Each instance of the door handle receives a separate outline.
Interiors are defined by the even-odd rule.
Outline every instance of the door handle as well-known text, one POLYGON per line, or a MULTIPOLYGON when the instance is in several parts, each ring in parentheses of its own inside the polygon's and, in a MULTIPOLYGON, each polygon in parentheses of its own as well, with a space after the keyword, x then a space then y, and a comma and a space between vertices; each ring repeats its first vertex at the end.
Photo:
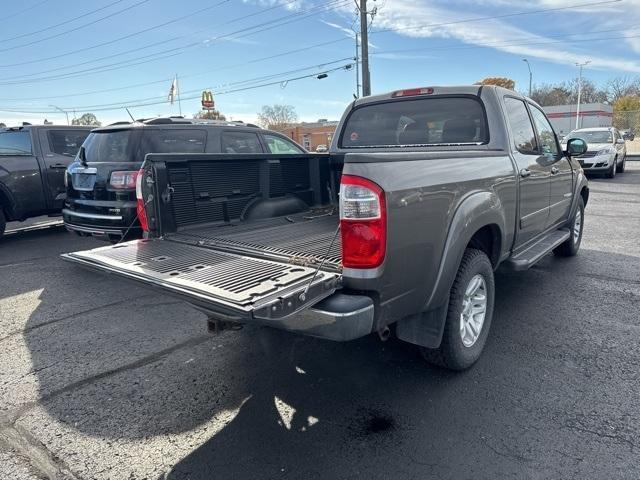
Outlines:
POLYGON ((559 171, 558 167, 554 166, 551 169, 551 174, 554 175, 558 173, 559 171))
POLYGON ((531 171, 528 169, 524 168, 520 170, 520 176, 524 178, 528 177, 531 175, 531 171))
POLYGON ((66 169, 67 167, 68 166, 63 164, 57 163, 59 164, 53 164, 48 167, 51 169, 66 169))

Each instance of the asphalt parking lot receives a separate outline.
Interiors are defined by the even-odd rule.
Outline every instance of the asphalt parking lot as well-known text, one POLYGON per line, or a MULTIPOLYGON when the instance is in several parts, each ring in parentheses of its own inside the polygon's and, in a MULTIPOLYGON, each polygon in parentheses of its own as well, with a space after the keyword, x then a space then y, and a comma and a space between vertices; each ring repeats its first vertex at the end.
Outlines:
POLYGON ((59 228, 13 234, 0 241, 0 479, 60 479, 339 478, 550 479, 640 478, 640 162, 633 162, 613 180, 592 179, 583 243, 579 255, 571 260, 548 257, 527 273, 497 273, 496 313, 487 347, 478 364, 466 373, 453 374, 425 364, 413 348, 399 341, 381 342, 376 335, 343 345, 252 326, 214 336, 206 333, 204 316, 176 299, 62 262, 57 254, 102 245, 98 240, 76 237, 59 228))

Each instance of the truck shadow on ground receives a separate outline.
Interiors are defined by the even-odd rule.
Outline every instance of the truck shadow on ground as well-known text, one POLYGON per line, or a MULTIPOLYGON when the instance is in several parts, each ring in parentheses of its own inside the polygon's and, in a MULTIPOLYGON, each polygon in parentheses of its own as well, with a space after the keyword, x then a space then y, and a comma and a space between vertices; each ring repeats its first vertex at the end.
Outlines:
MULTIPOLYGON (((214 433, 174 467, 167 478, 272 478, 294 471, 297 478, 359 477, 368 471, 411 478, 407 465, 420 466, 435 474, 456 471, 462 476, 489 455, 509 473, 509 451, 531 462, 544 453, 545 445, 532 443, 513 426, 548 422, 537 415, 550 406, 535 400, 539 383, 529 383, 550 367, 555 350, 537 356, 532 351, 557 344, 564 333, 572 340, 562 340, 563 355, 576 355, 586 339, 574 331, 576 322, 586 321, 555 309, 554 296, 575 288, 575 273, 592 271, 594 263, 638 264, 638 258, 586 250, 574 260, 545 259, 538 268, 520 274, 498 272, 496 314, 486 351, 477 366, 457 375, 425 364, 412 346, 393 340, 383 344, 374 336, 341 345, 262 328, 250 328, 216 337, 205 336, 203 317, 182 304, 134 286, 53 260, 41 275, 30 275, 30 282, 3 282, 3 297, 40 289, 37 305, 23 332, 45 412, 68 428, 102 439, 138 439, 191 431, 206 424, 214 433), (101 298, 97 307, 47 323, 65 301, 72 301, 80 291, 85 299, 101 298), (523 410, 518 407, 529 394, 532 404, 523 410), (520 371, 519 380, 513 380, 514 371, 520 371), (541 306, 540 295, 548 299, 541 306)), ((602 307, 586 288, 573 299, 581 303, 579 312, 602 307)), ((627 307, 623 304, 611 314, 631 318, 627 307)))

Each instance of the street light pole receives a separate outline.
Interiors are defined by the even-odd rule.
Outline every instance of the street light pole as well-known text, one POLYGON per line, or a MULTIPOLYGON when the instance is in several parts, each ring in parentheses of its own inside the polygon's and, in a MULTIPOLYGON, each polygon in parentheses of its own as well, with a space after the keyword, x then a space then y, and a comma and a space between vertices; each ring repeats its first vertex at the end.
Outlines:
POLYGON ((359 47, 360 49, 359 40, 359 35, 357 32, 355 35, 356 50, 355 54, 356 72, 356 98, 360 98, 360 64, 359 47))
POLYGON ((67 125, 69 125, 69 119, 68 112, 57 106, 53 105, 48 105, 51 107, 64 113, 66 117, 67 125))
POLYGON ((590 61, 586 61, 582 63, 576 63, 575 65, 579 67, 578 91, 577 103, 576 116, 576 129, 580 128, 579 127, 580 119, 579 115, 580 115, 581 92, 582 88, 582 75, 583 67, 592 62, 590 61))
POLYGON ((532 73, 529 61, 527 60, 529 59, 524 58, 523 60, 527 65, 529 73, 529 92, 528 96, 531 97, 532 91, 532 73))

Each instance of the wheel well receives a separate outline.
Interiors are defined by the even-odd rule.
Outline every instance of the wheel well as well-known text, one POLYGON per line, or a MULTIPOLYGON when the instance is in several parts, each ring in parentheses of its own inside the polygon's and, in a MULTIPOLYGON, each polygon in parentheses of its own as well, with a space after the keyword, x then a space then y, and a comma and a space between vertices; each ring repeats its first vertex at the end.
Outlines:
POLYGON ((468 244, 468 247, 475 248, 484 252, 489 258, 494 268, 497 267, 499 260, 501 248, 501 238, 500 229, 496 224, 491 224, 483 227, 474 233, 468 244))
POLYGON ((0 188, 0 209, 4 214, 5 218, 7 221, 12 220, 13 216, 12 217, 12 212, 10 209, 10 204, 6 196, 2 190, 0 188))
POLYGON ((588 201, 589 195, 589 191, 588 187, 583 187, 580 193, 580 194, 583 199, 584 206, 586 206, 588 201))

